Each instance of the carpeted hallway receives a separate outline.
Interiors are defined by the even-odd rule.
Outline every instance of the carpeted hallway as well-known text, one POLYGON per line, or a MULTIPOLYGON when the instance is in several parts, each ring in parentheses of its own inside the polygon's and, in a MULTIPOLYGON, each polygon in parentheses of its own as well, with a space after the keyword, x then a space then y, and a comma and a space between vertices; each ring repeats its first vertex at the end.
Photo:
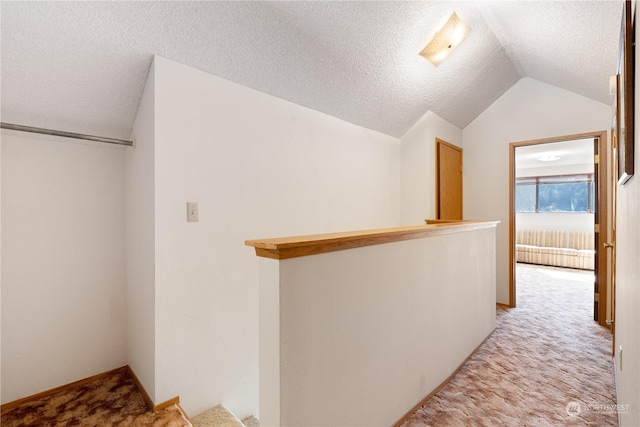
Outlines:
POLYGON ((617 418, 613 363, 611 357, 611 332, 593 322, 593 272, 519 264, 517 268, 517 307, 513 309, 498 309, 496 330, 452 380, 404 423, 402 427, 421 426, 552 426, 564 425, 585 426, 617 426, 617 418))
MULTIPOLYGON (((593 293, 593 273, 583 271, 519 264, 517 271, 518 308, 512 309, 498 309, 497 329, 453 379, 410 418, 402 427, 425 426, 599 426, 617 426, 610 332, 592 321, 593 293)), ((192 425, 176 405, 154 414, 149 411, 128 374, 119 373, 98 382, 19 407, 2 414, 1 426, 159 426, 174 427, 192 425)))

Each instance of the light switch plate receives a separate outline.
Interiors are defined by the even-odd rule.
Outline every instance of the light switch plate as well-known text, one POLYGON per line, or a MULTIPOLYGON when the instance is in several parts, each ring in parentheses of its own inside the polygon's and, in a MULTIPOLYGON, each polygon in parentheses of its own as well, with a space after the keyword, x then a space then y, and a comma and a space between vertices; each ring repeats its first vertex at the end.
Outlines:
POLYGON ((198 207, 198 203, 196 202, 187 202, 187 222, 199 222, 198 207))

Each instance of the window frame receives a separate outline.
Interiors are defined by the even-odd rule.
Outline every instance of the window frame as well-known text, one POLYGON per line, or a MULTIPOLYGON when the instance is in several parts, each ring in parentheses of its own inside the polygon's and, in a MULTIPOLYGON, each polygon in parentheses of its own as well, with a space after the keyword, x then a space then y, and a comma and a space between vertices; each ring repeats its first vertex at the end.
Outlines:
POLYGON ((535 211, 521 211, 517 210, 517 200, 514 200, 515 213, 555 213, 578 214, 595 214, 597 206, 595 198, 594 177, 595 173, 590 173, 584 173, 557 175, 534 176, 522 177, 516 177, 515 181, 515 195, 517 195, 517 189, 519 185, 535 185, 535 211), (554 212, 544 211, 540 211, 540 195, 539 186, 551 184, 566 184, 570 183, 587 183, 587 211, 558 211, 554 212))

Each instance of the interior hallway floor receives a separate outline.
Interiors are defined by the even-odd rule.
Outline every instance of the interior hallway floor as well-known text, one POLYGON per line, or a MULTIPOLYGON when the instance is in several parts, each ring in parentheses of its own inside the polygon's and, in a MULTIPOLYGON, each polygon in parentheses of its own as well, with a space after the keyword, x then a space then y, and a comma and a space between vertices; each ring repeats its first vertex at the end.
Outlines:
POLYGON ((421 407, 404 423, 403 427, 426 426, 600 426, 618 426, 612 352, 612 336, 609 330, 593 322, 593 272, 578 270, 517 264, 517 308, 498 308, 496 330, 467 362, 452 380, 421 407))
POLYGON ((86 384, 62 391, 46 397, 32 401, 2 412, 0 423, 3 427, 56 427, 60 426, 105 427, 120 426, 191 427, 192 425, 178 405, 172 405, 156 412, 150 411, 142 395, 126 370, 120 370, 86 384))
MULTIPOLYGON (((447 385, 411 416, 404 426, 549 426, 568 425, 617 426, 617 419, 610 332, 593 321, 593 272, 519 264, 517 270, 517 309, 498 309, 496 330, 447 385)), ((154 414, 147 409, 143 399, 127 373, 118 373, 102 380, 3 412, 1 426, 188 426, 192 425, 176 405, 154 414)))

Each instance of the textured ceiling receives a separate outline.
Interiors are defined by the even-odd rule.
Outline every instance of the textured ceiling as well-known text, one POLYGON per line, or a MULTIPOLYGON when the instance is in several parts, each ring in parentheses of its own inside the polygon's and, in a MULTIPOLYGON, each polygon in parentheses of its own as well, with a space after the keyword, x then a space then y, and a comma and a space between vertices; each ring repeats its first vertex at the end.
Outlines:
POLYGON ((523 76, 531 77, 608 104, 608 76, 615 74, 622 1, 479 1, 309 2, 1 2, 1 115, 4 122, 119 138, 129 137, 153 53, 388 135, 400 137, 428 110, 463 128, 523 76), (468 37, 448 59, 437 68, 417 54, 454 10, 472 29, 468 37))

